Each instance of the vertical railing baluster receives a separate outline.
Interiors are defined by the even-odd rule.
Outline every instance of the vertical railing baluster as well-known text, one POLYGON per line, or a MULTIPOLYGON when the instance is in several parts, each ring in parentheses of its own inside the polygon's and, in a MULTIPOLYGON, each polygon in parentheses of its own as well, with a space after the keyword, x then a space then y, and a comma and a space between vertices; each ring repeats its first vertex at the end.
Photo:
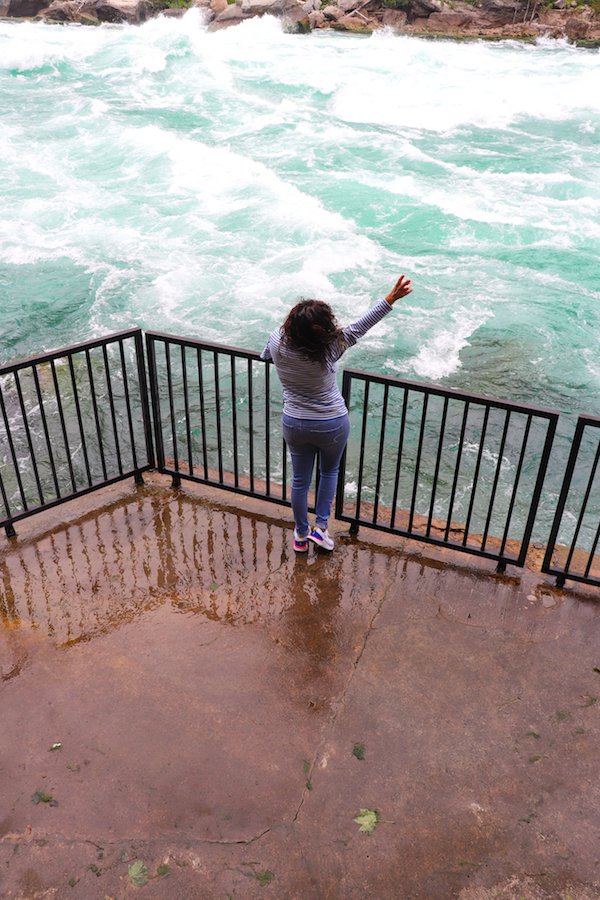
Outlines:
MULTIPOLYGON (((340 519, 343 515, 344 502, 345 494, 345 484, 348 440, 341 457, 336 493, 335 504, 335 518, 340 519)), ((350 410, 351 392, 351 375, 344 369, 342 379, 342 395, 347 409, 350 410)))
POLYGON ((58 474, 52 450, 51 442, 45 412, 37 368, 35 364, 32 369, 34 381, 40 412, 45 439, 56 496, 60 499, 61 495, 58 479, 58 474))
POLYGON ((188 386, 187 371, 186 348, 182 343, 181 348, 181 360, 183 383, 184 402, 186 435, 188 450, 188 472, 191 477, 194 473, 193 459, 192 442, 190 420, 190 410, 188 386))
POLYGON ((69 353, 68 358, 69 367, 76 411, 79 431, 81 440, 82 451, 88 484, 88 488, 92 486, 92 481, 91 470, 87 448, 86 438, 83 426, 83 420, 73 360, 73 354, 69 353))
POLYGON ((154 425, 154 437, 156 445, 156 460, 157 466, 160 472, 164 472, 166 465, 164 446, 164 440, 162 424, 162 414, 160 400, 160 392, 158 376, 158 368, 156 354, 156 347, 157 339, 147 334, 146 341, 149 375, 152 409, 152 414, 154 425))
POLYGON ((90 353, 88 348, 85 352, 86 357, 88 374, 90 385, 90 389, 98 442, 99 450, 104 480, 107 480, 107 471, 99 413, 98 407, 90 353))
POLYGON ((57 403, 66 456, 71 482, 73 493, 77 490, 67 433, 66 424, 60 393, 55 364, 54 360, 50 361, 51 370, 57 403))
POLYGON ((484 443, 486 435, 490 409, 489 405, 486 405, 480 438, 479 446, 475 469, 473 478, 471 494, 467 516, 465 522, 465 527, 462 544, 463 546, 467 545, 471 520, 474 507, 475 497, 478 485, 479 474, 484 447, 484 443))
POLYGON ((579 533, 582 525, 593 484, 600 459, 600 443, 599 443, 595 456, 587 486, 581 506, 580 514, 577 521, 570 548, 564 567, 565 575, 569 571, 571 562, 577 543, 579 537, 579 533))
MULTIPOLYGON (((134 337, 136 364, 138 375, 138 384, 140 396, 144 434, 146 449, 147 465, 152 468, 155 464, 154 445, 152 431, 152 419, 146 375, 146 369, 144 357, 144 345, 141 330, 137 329, 134 333, 134 337)), ((141 472, 134 454, 135 474, 135 484, 143 484, 142 472, 141 472)), ((126 372, 124 368, 124 381, 126 384, 126 372)))
POLYGON ((425 535, 430 536, 436 494, 440 467, 443 443, 448 406, 448 397, 444 397, 444 401, 442 419, 440 427, 440 433, 433 482, 427 526, 425 535))
POLYGON ((266 482, 266 496, 269 497, 271 493, 270 486, 270 373, 271 363, 266 361, 265 380, 265 456, 266 474, 265 478, 266 482))
POLYGON ((558 418, 558 413, 548 416, 546 435, 540 461, 538 468, 536 480, 529 507, 529 511, 522 540, 520 553, 516 564, 520 566, 525 566, 526 557, 540 500, 557 424, 558 418))
POLYGON ((361 501, 363 474, 364 460, 366 441, 366 432, 370 385, 369 381, 363 380, 364 386, 363 400, 362 419, 361 437, 358 472, 357 491, 355 518, 357 522, 361 519, 361 501))
POLYGON ((232 406, 233 449, 234 463, 234 482, 236 489, 239 485, 238 450, 237 415, 237 392, 236 383, 235 356, 231 353, 230 358, 231 384, 232 406))
POLYGON ((408 531, 412 533, 414 519, 417 495, 421 460, 424 438, 428 405, 429 394, 424 395, 417 453, 415 464, 415 470, 409 517, 408 531))
POLYGON ((218 462, 219 478, 220 483, 224 483, 223 464, 222 431, 221 428, 221 401, 220 392, 219 369, 218 351, 214 351, 214 366, 216 417, 217 439, 218 462))
POLYGON ((197 356, 199 380, 200 407, 201 417, 201 427, 203 451, 203 456, 204 478, 208 481, 208 459, 207 440, 206 417, 204 391, 203 369, 201 348, 197 348, 197 356))
POLYGON ((384 395, 382 412, 381 429, 376 480, 374 505, 372 522, 376 524, 378 513, 379 499, 381 483, 384 445, 387 420, 387 413, 389 389, 389 385, 385 383, 384 390, 384 395))
POLYGON ((29 450, 40 503, 44 505, 45 502, 34 449, 31 434, 26 407, 24 400, 23 393, 18 371, 14 371, 14 377, 22 416, 29 450))
POLYGON ((132 463, 135 470, 139 469, 137 458, 136 445, 131 404, 125 355, 124 351, 123 340, 118 341, 123 381, 124 394, 128 426, 132 456, 132 463))
POLYGON ((408 389, 404 387, 404 394, 401 419, 401 425, 399 435, 397 458, 392 505, 390 528, 395 528, 396 511, 398 499, 399 483, 401 471, 403 451, 407 412, 408 400, 408 389))
MULTIPOLYGON (((12 462, 16 477, 22 504, 25 511, 29 509, 22 481, 17 457, 6 409, 1 384, 0 387, 0 407, 8 441, 12 462)), ((8 499, 4 498, 7 510, 7 515, 10 515, 10 510, 8 506, 8 499)))
POLYGON ((453 480, 447 516, 447 521, 444 536, 444 541, 448 541, 450 528, 451 528, 454 505, 458 481, 464 443, 464 439, 470 403, 466 401, 464 408, 458 447, 457 451, 454 475, 453 480))
POLYGON ((107 347, 105 343, 102 348, 104 366, 112 424, 113 428, 115 444, 115 449, 119 474, 123 475, 123 470, 117 422, 116 417, 116 413, 111 381, 107 347))
POLYGON ((179 455, 176 428, 176 422, 174 400, 172 373, 170 350, 170 342, 165 340, 165 350, 166 370, 168 390, 173 452, 174 456, 174 467, 175 473, 173 476, 173 486, 178 487, 180 483, 179 464, 179 455))
POLYGON ((492 490, 488 506, 488 511, 482 536, 482 541, 480 549, 484 550, 486 544, 493 511, 502 464, 511 416, 511 412, 507 411, 503 432, 498 455, 498 459, 496 467, 492 490))
POLYGON ((254 432, 253 409, 253 390, 252 367, 252 360, 248 358, 247 363, 248 391, 248 407, 249 429, 249 457, 250 479, 250 491, 254 494, 254 432))
MULTIPOLYGON (((542 572, 552 572, 552 558, 569 492, 585 426, 584 419, 580 416, 577 422, 566 467, 554 516, 543 562, 541 568, 542 572)), ((557 577, 557 586, 563 586, 565 578, 564 573, 559 573, 557 577)))
POLYGON ((500 557, 504 556, 504 552, 510 528, 518 488, 522 470, 532 421, 532 415, 527 416, 527 422, 517 469, 515 475, 515 479, 509 507, 506 518, 506 523, 500 550, 500 557))

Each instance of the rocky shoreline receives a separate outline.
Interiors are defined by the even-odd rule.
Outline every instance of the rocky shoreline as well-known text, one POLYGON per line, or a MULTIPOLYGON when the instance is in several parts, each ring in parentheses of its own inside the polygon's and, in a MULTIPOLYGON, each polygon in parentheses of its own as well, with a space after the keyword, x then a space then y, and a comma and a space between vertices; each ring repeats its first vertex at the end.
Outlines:
MULTIPOLYGON (((594 6, 572 0, 557 0, 549 5, 546 0, 407 0, 275 0, 193 0, 193 5, 201 9, 211 29, 221 29, 256 16, 273 15, 282 19, 288 28, 301 32, 324 29, 366 34, 386 26, 397 32, 429 37, 534 40, 539 37, 566 38, 581 46, 600 47, 600 3, 596 0, 594 6)), ((186 8, 163 8, 164 0, 0 0, 0 17, 84 24, 117 23, 140 23, 155 15, 182 16, 186 8)))

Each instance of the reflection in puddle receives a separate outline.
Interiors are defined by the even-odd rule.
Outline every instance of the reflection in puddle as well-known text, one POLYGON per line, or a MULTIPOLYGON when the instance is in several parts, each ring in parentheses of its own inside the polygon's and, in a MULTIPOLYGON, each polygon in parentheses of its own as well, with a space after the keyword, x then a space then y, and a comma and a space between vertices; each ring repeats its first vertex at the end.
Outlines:
POLYGON ((178 614, 201 614, 214 621, 236 625, 262 622, 277 626, 281 642, 300 649, 315 672, 336 657, 336 637, 349 606, 368 606, 371 590, 353 591, 358 581, 369 582, 369 570, 376 564, 371 553, 362 549, 360 566, 357 548, 351 547, 331 556, 312 552, 306 557, 297 557, 291 546, 291 530, 241 511, 224 508, 187 495, 147 487, 112 505, 23 544, 7 545, 0 559, 0 617, 6 625, 30 624, 62 645, 83 641, 134 620, 142 613, 167 604, 178 614))

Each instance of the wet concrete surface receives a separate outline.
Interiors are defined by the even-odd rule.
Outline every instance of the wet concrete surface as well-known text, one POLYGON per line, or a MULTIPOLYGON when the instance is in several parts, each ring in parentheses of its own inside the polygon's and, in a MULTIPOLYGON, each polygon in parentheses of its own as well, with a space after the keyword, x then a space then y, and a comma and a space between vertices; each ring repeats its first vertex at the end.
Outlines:
POLYGON ((529 568, 496 577, 490 564, 364 530, 353 539, 335 522, 336 551, 295 556, 288 510, 191 485, 173 493, 169 480, 153 474, 142 489, 122 484, 20 524, 17 540, 0 542, 0 895, 3 900, 84 900, 250 898, 341 900, 361 898, 504 900, 596 900, 600 895, 600 626, 597 590, 558 590, 535 570, 543 551, 531 551, 529 568), (354 820, 362 810, 377 811, 378 823, 369 835, 354 820))

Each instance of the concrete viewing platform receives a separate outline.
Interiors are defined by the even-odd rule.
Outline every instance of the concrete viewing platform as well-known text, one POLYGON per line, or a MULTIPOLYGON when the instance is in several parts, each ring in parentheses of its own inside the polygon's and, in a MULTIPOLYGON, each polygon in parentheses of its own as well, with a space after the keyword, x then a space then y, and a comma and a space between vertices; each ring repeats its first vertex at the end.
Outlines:
POLYGON ((188 483, 173 492, 168 478, 151 473, 141 488, 125 482, 17 524, 17 539, 0 539, 0 900, 346 900, 492 900, 598 900, 600 889, 600 616, 598 590, 577 586, 559 590, 538 569, 544 551, 531 549, 528 568, 495 575, 493 563, 363 529, 356 539, 333 520, 334 553, 293 554, 290 510, 188 483))

